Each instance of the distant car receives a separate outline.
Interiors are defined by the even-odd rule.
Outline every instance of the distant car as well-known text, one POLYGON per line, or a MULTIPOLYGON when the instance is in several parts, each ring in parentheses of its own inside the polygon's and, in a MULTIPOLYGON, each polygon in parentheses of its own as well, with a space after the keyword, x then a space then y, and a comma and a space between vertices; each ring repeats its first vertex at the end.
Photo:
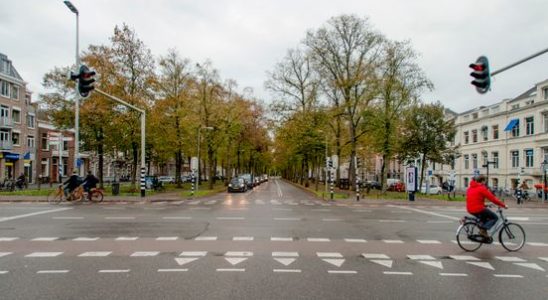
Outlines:
POLYGON ((166 183, 175 183, 175 178, 172 176, 159 176, 158 179, 159 182, 166 183))
MULTIPOLYGON (((435 184, 431 184, 429 187, 429 192, 428 194, 434 195, 438 194, 438 195, 442 193, 442 188, 439 186, 435 184)), ((421 193, 426 193, 426 186, 424 183, 421 188, 421 193)))
POLYGON ((387 190, 389 191, 404 192, 405 190, 405 184, 402 182, 400 181, 396 181, 398 182, 394 182, 388 186, 387 190))
POLYGON ((255 185, 255 183, 254 179, 252 175, 248 173, 238 176, 241 178, 243 178, 247 185, 248 189, 252 189, 255 185))
POLYGON ((380 190, 381 188, 381 186, 379 182, 375 181, 367 181, 363 183, 363 188, 375 189, 380 190))
POLYGON ((228 185, 228 192, 246 192, 247 190, 247 186, 245 180, 242 178, 236 177, 232 179, 231 180, 228 185))

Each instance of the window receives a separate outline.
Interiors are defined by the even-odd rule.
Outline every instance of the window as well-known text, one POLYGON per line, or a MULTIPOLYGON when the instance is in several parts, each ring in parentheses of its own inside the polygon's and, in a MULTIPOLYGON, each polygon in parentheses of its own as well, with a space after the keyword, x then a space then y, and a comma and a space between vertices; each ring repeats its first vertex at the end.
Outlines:
POLYGON ((492 161, 494 162, 493 167, 494 169, 498 169, 499 167, 499 153, 497 152, 493 152, 491 153, 492 157, 492 161))
POLYGON ((468 177, 464 177, 464 187, 468 187, 469 183, 469 178, 468 177))
POLYGON ((482 151, 482 168, 484 164, 485 165, 486 165, 488 160, 488 155, 487 151, 482 151))
POLYGON ((520 127, 519 122, 517 122, 514 127, 513 127, 511 131, 512 133, 512 137, 519 137, 520 133, 519 132, 520 127))
POLYGON ((548 100, 548 87, 544 87, 543 90, 543 94, 544 100, 548 100))
POLYGON ((515 104, 511 106, 511 110, 515 110, 519 109, 519 104, 515 104))
POLYGON ((533 135, 534 133, 534 117, 528 117, 525 119, 526 123, 526 135, 533 135))
POLYGON ((34 128, 35 124, 35 116, 30 114, 28 114, 27 117, 27 126, 30 128, 34 128))
POLYGON ((42 133, 41 140, 41 149, 46 151, 49 150, 48 136, 47 133, 42 133))
POLYGON ((12 99, 18 100, 19 98, 19 87, 18 87, 14 85, 12 87, 12 93, 11 95, 12 99))
POLYGON ((30 149, 34 149, 35 147, 35 141, 34 136, 28 136, 27 139, 27 147, 30 149))
POLYGON ((12 132, 12 141, 13 145, 19 145, 20 135, 20 133, 16 132, 12 132))
POLYGON ((543 161, 547 161, 548 163, 548 148, 543 148, 543 161))
POLYGON ((493 135, 493 139, 497 140, 498 138, 499 140, 499 132, 498 128, 499 129, 498 125, 493 125, 492 128, 493 135))
POLYGON ((548 112, 547 114, 543 114, 544 126, 544 132, 547 133, 548 133, 548 112))
POLYGON ((487 126, 483 126, 481 130, 483 141, 487 141, 488 139, 488 128, 487 126))
POLYGON ((478 117, 478 113, 476 112, 477 113, 473 113, 472 116, 473 119, 477 119, 478 117))
POLYGON ((69 147, 68 145, 68 141, 63 141, 63 151, 68 151, 69 147))
POLYGON ((6 81, 0 80, 0 95, 1 95, 5 97, 9 97, 10 95, 10 87, 8 82, 6 81))
POLYGON ((525 157, 525 167, 533 167, 533 149, 526 149, 525 151, 524 149, 525 157))
POLYGON ((478 141, 478 137, 477 130, 472 130, 472 141, 473 143, 477 143, 478 141))
POLYGON ((464 155, 464 169, 469 169, 469 155, 465 154, 467 155, 464 155))
POLYGON ((21 121, 21 114, 20 110, 14 109, 12 109, 12 118, 14 123, 20 123, 21 121))
POLYGON ((42 168, 41 169, 41 173, 42 177, 49 177, 49 165, 48 158, 42 158, 41 163, 42 168))
POLYGON ((515 168, 519 167, 519 151, 511 151, 511 155, 512 167, 515 168))
POLYGON ((472 154, 472 167, 473 169, 477 169, 478 167, 478 158, 477 154, 472 154))
POLYGON ((464 143, 467 144, 469 143, 469 132, 467 131, 465 132, 464 133, 464 143))

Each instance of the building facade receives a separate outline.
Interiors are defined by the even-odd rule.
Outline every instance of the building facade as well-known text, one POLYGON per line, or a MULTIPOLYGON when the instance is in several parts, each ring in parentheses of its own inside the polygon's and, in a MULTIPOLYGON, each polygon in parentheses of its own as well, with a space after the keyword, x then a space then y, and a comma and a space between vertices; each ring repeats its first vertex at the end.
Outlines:
POLYGON ((37 134, 36 111, 36 106, 31 103, 31 92, 27 90, 26 84, 6 55, 0 53, 0 180, 13 179, 17 178, 21 174, 25 174, 28 181, 33 182, 36 177, 36 138, 37 134))
POLYGON ((433 165, 434 173, 440 182, 448 179, 453 171, 456 179, 455 185, 459 189, 466 189, 475 174, 481 174, 488 175, 488 183, 490 187, 513 189, 517 184, 525 181, 531 189, 534 184, 543 182, 544 166, 548 167, 548 80, 544 80, 514 99, 507 99, 492 105, 478 107, 455 116, 455 123, 457 131, 455 143, 460 145, 459 151, 460 155, 455 161, 453 166, 444 165, 437 168, 433 165))

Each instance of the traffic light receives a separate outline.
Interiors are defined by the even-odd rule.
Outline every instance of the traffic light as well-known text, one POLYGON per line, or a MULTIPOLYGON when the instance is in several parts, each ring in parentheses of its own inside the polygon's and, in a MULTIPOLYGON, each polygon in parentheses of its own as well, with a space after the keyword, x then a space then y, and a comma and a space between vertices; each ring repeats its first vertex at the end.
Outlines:
POLYGON ((473 69, 473 72, 469 74, 475 79, 470 83, 476 86, 477 93, 483 94, 487 92, 490 88, 491 78, 488 59, 484 56, 480 56, 475 63, 470 64, 469 67, 473 69))
POLYGON ((360 158, 356 156, 356 169, 362 168, 361 167, 361 162, 360 158))
POLYGON ((326 159, 327 163, 327 167, 331 169, 332 167, 333 169, 333 161, 330 159, 328 158, 326 159))
POLYGON ((95 81, 94 77, 97 73, 94 71, 89 69, 86 65, 82 65, 80 68, 78 76, 78 91, 82 98, 83 97, 88 97, 90 92, 95 89, 93 84, 95 81))

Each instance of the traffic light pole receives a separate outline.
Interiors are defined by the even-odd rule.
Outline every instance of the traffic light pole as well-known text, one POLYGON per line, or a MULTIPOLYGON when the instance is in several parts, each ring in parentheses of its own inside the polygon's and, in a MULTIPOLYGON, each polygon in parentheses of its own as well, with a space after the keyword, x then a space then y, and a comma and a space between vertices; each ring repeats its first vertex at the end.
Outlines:
POLYGON ((490 73, 491 77, 501 73, 507 70, 525 62, 543 54, 548 52, 548 48, 531 55, 516 62, 500 69, 490 73))
POLYGON ((105 92, 99 89, 95 88, 98 93, 114 101, 133 109, 137 111, 142 115, 140 116, 141 122, 141 162, 140 179, 140 183, 141 197, 145 197, 145 173, 146 169, 145 160, 145 136, 146 118, 146 114, 145 110, 139 108, 105 92))

